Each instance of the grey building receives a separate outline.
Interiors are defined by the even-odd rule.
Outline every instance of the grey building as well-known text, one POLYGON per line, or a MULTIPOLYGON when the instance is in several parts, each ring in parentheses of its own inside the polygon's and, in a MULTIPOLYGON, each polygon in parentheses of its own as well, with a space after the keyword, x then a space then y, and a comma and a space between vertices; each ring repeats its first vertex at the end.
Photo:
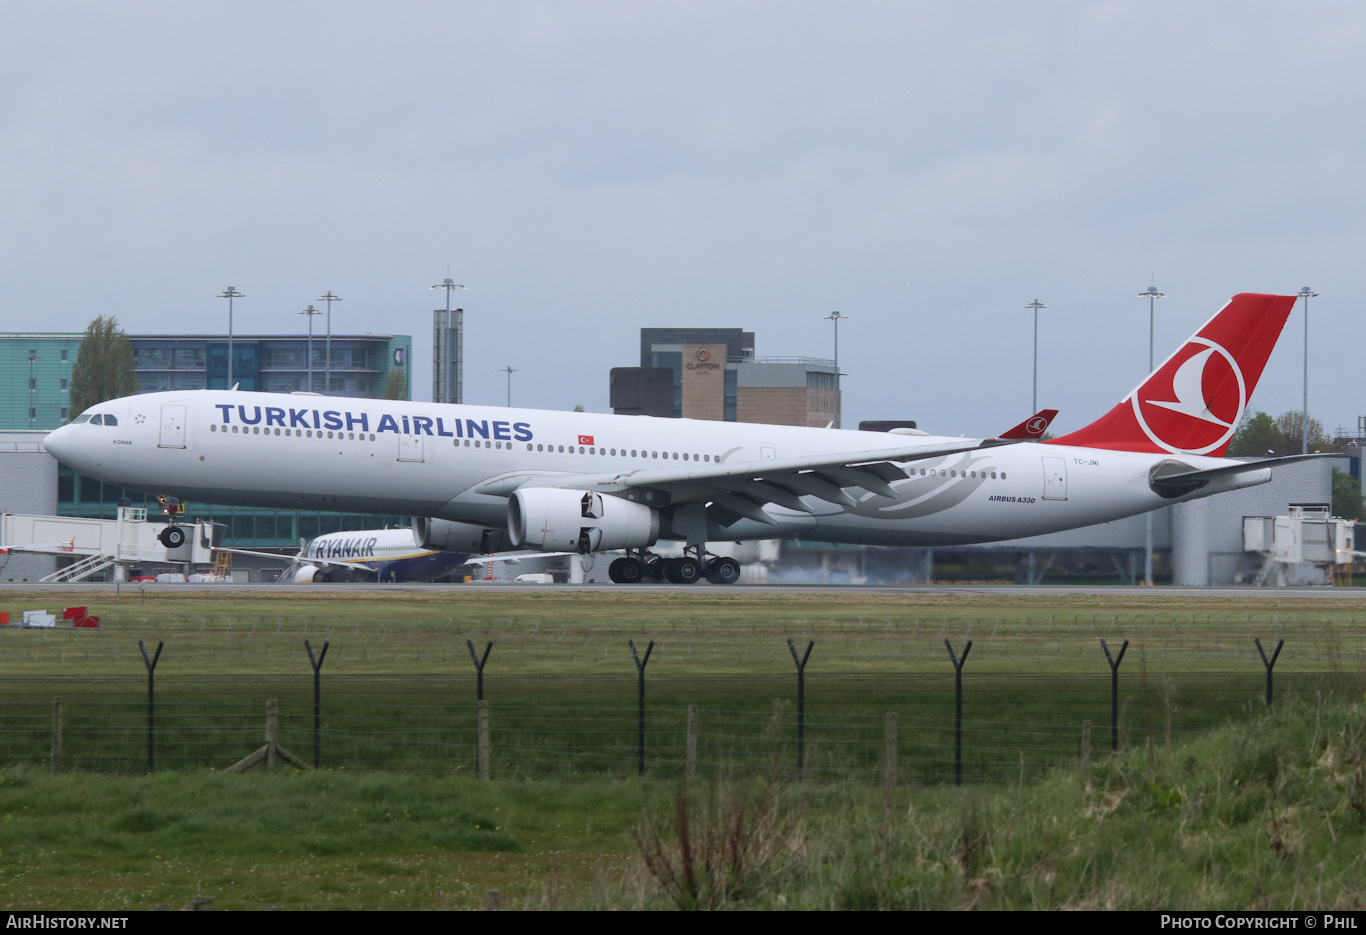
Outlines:
POLYGON ((808 357, 759 357, 754 354, 755 333, 736 328, 642 328, 640 366, 611 369, 611 404, 615 413, 815 427, 840 423, 839 379, 832 360, 808 357))
MULTIPOLYGON (((58 462, 42 447, 47 431, 2 431, 0 435, 0 512, 54 515, 58 513, 58 462)), ((57 570, 57 557, 48 555, 13 553, 0 556, 0 581, 11 582, 35 581, 57 570)))

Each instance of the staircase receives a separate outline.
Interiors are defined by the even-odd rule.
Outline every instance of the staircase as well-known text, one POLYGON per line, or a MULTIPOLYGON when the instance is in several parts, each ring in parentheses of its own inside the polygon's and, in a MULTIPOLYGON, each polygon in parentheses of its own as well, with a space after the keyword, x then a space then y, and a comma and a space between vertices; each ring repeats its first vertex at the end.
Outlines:
POLYGON ((215 554, 212 574, 225 580, 229 577, 232 565, 232 553, 227 551, 219 551, 215 554))
POLYGON ((41 583, 59 583, 79 581, 114 564, 115 558, 114 553, 99 553, 72 564, 40 579, 41 583))

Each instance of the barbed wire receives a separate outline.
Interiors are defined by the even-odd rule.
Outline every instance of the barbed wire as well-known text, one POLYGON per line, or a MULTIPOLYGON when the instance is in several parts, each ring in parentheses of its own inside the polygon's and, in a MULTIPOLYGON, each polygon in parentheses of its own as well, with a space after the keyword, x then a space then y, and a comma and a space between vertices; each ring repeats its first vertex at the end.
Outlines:
MULTIPOLYGON (((817 671, 808 671, 804 698, 805 776, 812 779, 878 782, 883 774, 888 712, 897 715, 897 768, 904 782, 949 782, 954 742, 952 674, 894 676, 817 671)), ((504 777, 619 777, 635 774, 638 712, 634 675, 596 674, 586 678, 524 675, 489 679, 491 773, 504 777)), ((443 676, 333 675, 322 678, 322 765, 326 768, 474 772, 478 718, 470 682, 443 676)), ((975 672, 964 671, 964 781, 1034 781, 1056 766, 1077 762, 1088 744, 1099 757, 1109 737, 1109 673, 975 672)), ((689 707, 697 712, 695 771, 795 775, 795 678, 770 674, 665 677, 652 672, 646 681, 646 774, 672 776, 687 766, 689 707)), ((95 677, 30 675, 7 679, 0 705, 0 765, 47 763, 54 733, 53 696, 61 696, 63 768, 131 774, 145 770, 148 718, 144 672, 95 677)), ((265 700, 278 697, 279 743, 302 755, 312 749, 312 697, 309 677, 273 674, 214 679, 158 675, 154 712, 156 769, 224 769, 261 744, 265 700)), ((1162 677, 1120 671, 1120 729, 1124 745, 1180 742, 1228 720, 1253 717, 1263 710, 1263 668, 1242 673, 1189 671, 1162 677)), ((1277 704, 1359 694, 1363 684, 1356 671, 1325 670, 1277 675, 1277 704)))

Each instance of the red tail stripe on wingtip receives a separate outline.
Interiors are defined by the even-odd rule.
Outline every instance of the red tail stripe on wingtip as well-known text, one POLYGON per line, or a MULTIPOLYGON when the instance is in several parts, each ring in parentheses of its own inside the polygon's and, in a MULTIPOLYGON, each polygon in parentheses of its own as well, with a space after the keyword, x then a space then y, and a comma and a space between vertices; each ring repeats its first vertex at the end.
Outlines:
POLYGON ((1041 411, 1023 422, 997 437, 1011 440, 1022 439, 1040 439, 1059 412, 1055 409, 1047 409, 1041 411))
POLYGON ((1180 453, 1222 456, 1294 305, 1297 297, 1246 293, 1237 295, 1120 403, 1095 422, 1049 443, 1131 451, 1180 453))

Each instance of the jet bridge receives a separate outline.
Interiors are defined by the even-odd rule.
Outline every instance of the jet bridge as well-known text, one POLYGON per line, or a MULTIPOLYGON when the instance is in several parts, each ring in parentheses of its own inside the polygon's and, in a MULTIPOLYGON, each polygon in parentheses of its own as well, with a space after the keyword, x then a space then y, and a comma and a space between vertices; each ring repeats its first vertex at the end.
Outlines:
POLYGON ((1331 516, 1327 505, 1290 505, 1288 515, 1262 516, 1244 516, 1243 521, 1244 551, 1261 553, 1264 561, 1255 582, 1259 586, 1270 584, 1281 586, 1304 581, 1307 573, 1322 575, 1321 581, 1331 581, 1337 568, 1349 567, 1363 554, 1354 550, 1354 521, 1331 516))
POLYGON ((183 525, 187 535, 185 545, 169 550, 158 541, 157 535, 165 527, 160 523, 148 523, 146 508, 119 506, 116 520, 109 520, 43 515, 0 513, 0 551, 72 556, 77 561, 39 580, 45 583, 75 582, 111 567, 115 568, 116 580, 127 580, 127 568, 136 563, 210 564, 214 561, 213 548, 222 537, 223 525, 204 521, 183 525))

